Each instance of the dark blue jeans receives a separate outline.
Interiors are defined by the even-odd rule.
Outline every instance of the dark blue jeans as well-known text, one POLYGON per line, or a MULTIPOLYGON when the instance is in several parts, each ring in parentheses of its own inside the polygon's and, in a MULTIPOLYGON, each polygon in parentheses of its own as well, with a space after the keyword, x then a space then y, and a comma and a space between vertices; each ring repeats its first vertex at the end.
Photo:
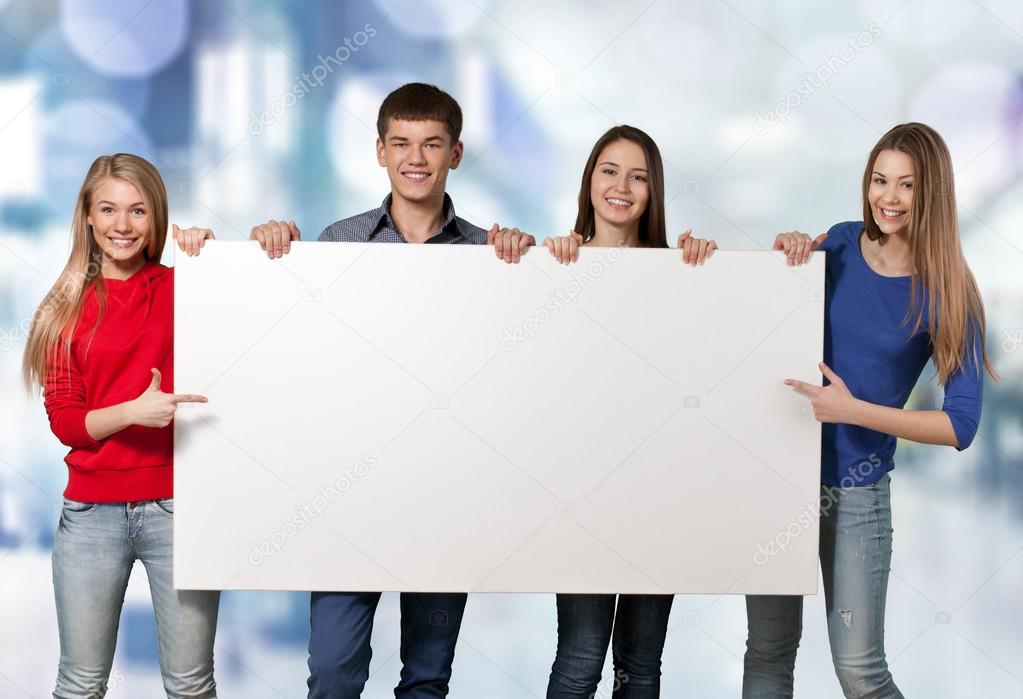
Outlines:
POLYGON ((673 595, 619 595, 611 595, 558 594, 557 598, 558 620, 558 644, 547 692, 548 699, 587 699, 612 696, 622 699, 642 699, 659 696, 661 659, 673 595), (598 688, 609 642, 612 638, 614 674, 605 687, 598 688))
MULTIPOLYGON (((354 699, 360 696, 368 678, 371 655, 370 641, 374 615, 380 598, 379 592, 313 592, 311 599, 311 632, 309 650, 309 699, 354 699)), ((402 661, 401 681, 395 690, 395 696, 407 699, 431 699, 447 696, 457 638, 467 598, 466 594, 440 594, 404 593, 400 596, 401 622, 400 657, 402 661)))

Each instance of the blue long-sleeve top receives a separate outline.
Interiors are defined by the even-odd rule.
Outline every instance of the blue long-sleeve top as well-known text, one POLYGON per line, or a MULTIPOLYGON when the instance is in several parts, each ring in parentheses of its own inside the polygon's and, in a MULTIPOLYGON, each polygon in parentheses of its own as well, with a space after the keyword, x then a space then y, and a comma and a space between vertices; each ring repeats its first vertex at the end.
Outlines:
MULTIPOLYGON (((933 351, 927 325, 930 311, 925 294, 918 291, 918 302, 924 305, 923 323, 914 333, 915 311, 910 315, 911 276, 890 277, 877 274, 864 259, 859 245, 864 223, 855 221, 833 225, 820 249, 826 252, 824 360, 844 381, 855 398, 876 404, 902 409, 933 351)), ((894 436, 848 424, 822 424, 822 482, 829 486, 852 487, 873 484, 894 467, 893 458, 897 441, 894 436)), ((982 350, 984 339, 978 331, 972 339, 976 352, 966 352, 962 365, 945 383, 942 410, 949 416, 961 451, 971 444, 980 421, 983 383, 982 350)))

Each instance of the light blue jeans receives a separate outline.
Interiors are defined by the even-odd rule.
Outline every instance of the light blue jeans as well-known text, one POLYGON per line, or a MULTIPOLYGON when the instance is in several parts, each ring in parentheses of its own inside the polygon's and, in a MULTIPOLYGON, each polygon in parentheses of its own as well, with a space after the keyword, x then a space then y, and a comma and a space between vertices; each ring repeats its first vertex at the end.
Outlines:
POLYGON ((146 569, 155 611, 158 653, 165 692, 171 699, 216 697, 213 673, 213 649, 219 601, 218 591, 175 591, 172 582, 172 549, 173 499, 146 502, 89 504, 65 500, 53 548, 53 576, 61 652, 54 698, 96 699, 105 696, 113 660, 119 620, 129 576, 135 561, 140 560, 146 569))
MULTIPOLYGON (((876 484, 849 488, 822 487, 820 531, 820 556, 831 650, 835 670, 845 697, 865 699, 902 699, 903 695, 896 686, 887 665, 884 646, 884 619, 892 546, 892 528, 889 474, 885 474, 876 484)), ((742 695, 744 699, 792 698, 794 666, 802 629, 803 597, 794 596, 747 596, 748 635, 742 695)))

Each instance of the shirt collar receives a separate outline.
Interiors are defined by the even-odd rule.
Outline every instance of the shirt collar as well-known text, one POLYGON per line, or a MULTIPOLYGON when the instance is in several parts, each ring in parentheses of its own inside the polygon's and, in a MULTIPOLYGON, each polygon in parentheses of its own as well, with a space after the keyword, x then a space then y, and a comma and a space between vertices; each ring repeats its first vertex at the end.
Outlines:
MULTIPOLYGON (((393 195, 389 193, 384 199, 380 207, 370 213, 374 224, 371 230, 367 231, 364 240, 368 242, 369 238, 384 226, 394 231, 398 231, 390 212, 390 207, 393 195)), ((437 235, 448 231, 463 235, 457 224, 452 198, 445 192, 443 207, 445 219, 437 235)))

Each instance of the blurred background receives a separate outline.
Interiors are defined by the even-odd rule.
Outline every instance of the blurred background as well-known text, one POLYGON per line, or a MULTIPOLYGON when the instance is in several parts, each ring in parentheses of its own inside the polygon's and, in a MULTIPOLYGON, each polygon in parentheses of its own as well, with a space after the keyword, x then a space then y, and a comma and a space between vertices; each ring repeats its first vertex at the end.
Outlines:
MULTIPOLYGON (((251 227, 271 217, 295 219, 307 240, 337 219, 378 206, 389 186, 374 157, 376 111, 385 93, 408 80, 433 82, 457 97, 464 111, 465 159, 447 185, 460 215, 485 228, 495 221, 546 236, 571 228, 581 169, 594 140, 613 123, 631 123, 651 133, 666 159, 668 222, 673 235, 689 227, 727 249, 764 249, 779 231, 821 232, 837 221, 860 218, 859 186, 866 155, 883 131, 903 120, 927 121, 944 135, 954 158, 963 247, 987 302, 988 349, 1004 381, 987 383, 981 431, 969 451, 901 444, 893 477, 895 539, 887 624, 888 658, 897 681, 907 697, 1023 697, 1023 392, 1023 127, 1023 4, 1016 0, 858 0, 851 2, 733 0, 551 3, 531 0, 378 0, 340 3, 237 0, 0 1, 0 697, 44 697, 52 691, 58 651, 49 557, 65 482, 64 449, 49 432, 39 397, 27 397, 20 384, 21 356, 32 313, 68 258, 68 228, 78 187, 94 157, 120 151, 137 153, 158 165, 168 186, 172 223, 212 227, 220 239, 245 239, 251 227)), ((555 643, 554 599, 547 595, 471 596, 455 660, 452 697, 543 697, 555 643)), ((305 697, 308 593, 229 592, 223 596, 216 655, 220 697, 305 697)), ((738 697, 746 627, 743 598, 678 596, 664 655, 664 697, 738 697)), ((144 571, 137 565, 125 604, 109 697, 163 697, 156 656, 154 623, 144 571)), ((822 596, 807 598, 804 636, 797 665, 797 697, 840 697, 829 656, 822 596)), ((390 697, 399 673, 397 599, 387 594, 377 615, 368 697, 390 697)), ((941 392, 928 368, 912 399, 917 408, 940 404, 941 392)))

